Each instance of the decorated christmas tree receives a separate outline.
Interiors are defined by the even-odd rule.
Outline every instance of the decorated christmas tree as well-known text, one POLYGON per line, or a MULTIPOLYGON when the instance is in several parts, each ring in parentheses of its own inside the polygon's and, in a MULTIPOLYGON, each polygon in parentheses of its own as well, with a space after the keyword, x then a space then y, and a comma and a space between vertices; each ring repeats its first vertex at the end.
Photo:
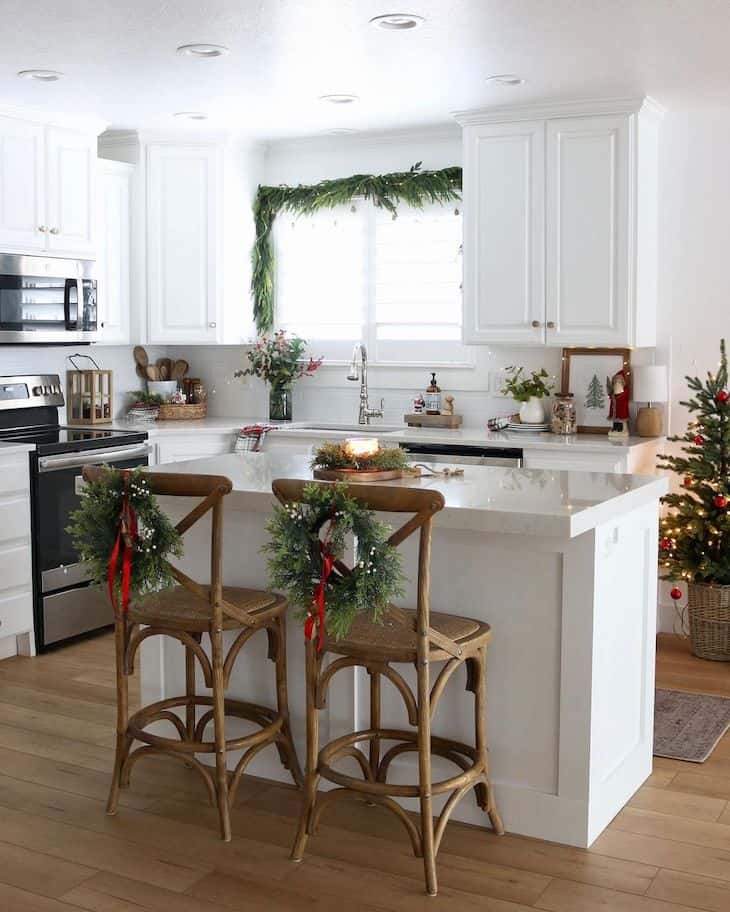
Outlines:
POLYGON ((595 373, 589 384, 585 401, 585 407, 593 409, 605 408, 605 401, 604 390, 598 377, 595 373))
MULTIPOLYGON (((723 339, 720 344, 721 358, 717 373, 708 372, 706 379, 686 377, 692 396, 688 401, 682 403, 693 416, 685 434, 668 438, 682 443, 682 456, 660 455, 660 467, 670 469, 680 475, 682 492, 668 494, 663 501, 669 509, 661 522, 659 558, 662 578, 691 584, 730 585, 730 394, 727 389, 728 371, 725 343, 723 339)), ((675 585, 671 594, 674 599, 681 598, 682 590, 675 585)))

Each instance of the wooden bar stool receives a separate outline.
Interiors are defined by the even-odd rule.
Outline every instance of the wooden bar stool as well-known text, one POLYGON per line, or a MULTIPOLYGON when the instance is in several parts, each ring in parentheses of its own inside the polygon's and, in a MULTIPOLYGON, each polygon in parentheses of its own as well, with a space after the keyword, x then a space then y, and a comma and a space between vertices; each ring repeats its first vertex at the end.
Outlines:
MULTIPOLYGON (((116 814, 120 788, 128 788, 132 767, 141 757, 163 753, 181 759, 203 777, 211 802, 218 805, 222 840, 231 840, 230 811, 242 776, 253 757, 268 744, 276 744, 282 763, 300 787, 303 781, 290 730, 286 676, 285 599, 272 592, 222 586, 223 499, 233 488, 227 477, 165 473, 146 475, 153 495, 203 499, 175 526, 182 535, 211 510, 211 585, 200 584, 170 564, 171 572, 180 585, 153 593, 131 603, 127 613, 115 606, 115 629, 117 696, 117 732, 115 764, 106 813, 116 814), (186 694, 153 703, 128 716, 128 677, 134 673, 134 658, 143 640, 158 635, 173 637, 184 645, 186 660, 186 694), (268 656, 276 667, 277 709, 225 698, 225 691, 235 662, 243 646, 261 628, 268 634, 268 656), (252 734, 226 740, 225 716, 242 718, 259 726, 252 734), (167 737, 145 730, 150 724, 165 720, 176 728, 177 737, 167 737), (210 696, 196 695, 194 660, 198 659, 210 696), (230 778, 227 769, 227 752, 242 750, 243 754, 230 778), (202 753, 215 754, 215 774, 194 756, 202 753), (223 631, 241 630, 224 656, 223 631), (205 728, 213 721, 214 740, 204 740, 205 728), (211 656, 202 647, 202 636, 207 633, 210 639, 211 656), (185 707, 184 721, 172 710, 185 707), (144 744, 131 751, 134 741, 144 744), (197 707, 205 708, 198 719, 197 707)), ((82 474, 89 481, 99 480, 108 469, 87 466, 82 474)))
MULTIPOLYGON (((339 797, 358 797, 387 807, 397 815, 406 828, 416 857, 423 857, 427 892, 433 896, 438 892, 435 859, 448 819, 459 800, 473 788, 478 805, 487 813, 496 833, 504 833, 489 777, 486 726, 486 653, 491 631, 489 625, 471 618, 430 612, 429 597, 432 517, 445 506, 443 496, 438 492, 391 486, 357 484, 349 486, 348 495, 365 508, 380 512, 413 514, 388 540, 397 547, 418 530, 419 534, 416 611, 390 607, 382 625, 360 615, 342 640, 327 637, 321 653, 312 639, 306 643, 307 749, 304 802, 292 854, 294 861, 302 860, 309 834, 314 834, 323 811, 339 797), (362 665, 370 675, 370 728, 346 735, 318 748, 318 711, 325 706, 330 682, 338 670, 362 665), (467 667, 467 689, 475 695, 475 746, 431 735, 431 720, 450 677, 465 662, 467 667), (409 722, 415 730, 384 728, 381 724, 380 684, 382 676, 392 682, 404 700, 409 722), (388 783, 387 776, 391 761, 408 751, 418 753, 418 784, 388 783), (458 768, 458 773, 446 779, 432 781, 431 755, 445 757, 458 768), (417 671, 417 690, 415 694, 392 664, 413 663, 417 671), (420 803, 420 827, 393 798, 417 798, 420 803), (345 774, 334 767, 335 760, 354 757, 362 772, 362 778, 345 774), (436 823, 432 812, 432 797, 450 795, 436 823), (320 777, 339 787, 318 795, 320 777), (430 664, 441 663, 439 674, 431 687, 430 664), (381 755, 381 742, 396 742, 381 755), (338 657, 326 665, 323 660, 328 653, 338 657), (368 742, 368 756, 357 745, 368 742)), ((278 480, 273 483, 273 491, 282 504, 301 502, 306 481, 278 480)), ((352 570, 338 562, 337 572, 351 574, 352 570)))

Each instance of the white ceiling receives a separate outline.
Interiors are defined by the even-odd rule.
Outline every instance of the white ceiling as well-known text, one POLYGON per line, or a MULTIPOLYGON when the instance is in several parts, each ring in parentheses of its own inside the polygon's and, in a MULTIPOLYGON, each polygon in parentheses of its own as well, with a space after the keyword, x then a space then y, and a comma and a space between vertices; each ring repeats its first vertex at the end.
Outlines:
POLYGON ((0 102, 96 116, 116 128, 171 127, 176 110, 207 111, 211 128, 234 128, 260 138, 318 134, 331 128, 388 129, 444 122, 457 109, 544 99, 651 94, 670 109, 700 104, 727 104, 730 81, 730 0, 402 0, 163 0, 0 0, 3 34, 0 62, 0 102), (367 24, 371 16, 406 11, 427 17, 423 27, 406 33, 377 31, 367 24), (214 61, 177 56, 176 46, 193 42, 225 44, 232 54, 214 61), (16 78, 15 72, 27 68, 58 69, 67 75, 59 84, 40 84, 16 78), (362 101, 351 107, 325 105, 316 99, 326 93, 355 93, 362 101), (489 74, 518 73, 529 82, 516 89, 485 83, 489 74))

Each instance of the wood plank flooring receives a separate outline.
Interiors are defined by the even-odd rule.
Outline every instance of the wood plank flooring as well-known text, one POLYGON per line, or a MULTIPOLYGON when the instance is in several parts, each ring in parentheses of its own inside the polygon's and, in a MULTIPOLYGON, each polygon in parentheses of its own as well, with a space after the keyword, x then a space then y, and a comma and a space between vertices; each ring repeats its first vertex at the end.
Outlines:
MULTIPOLYGON (((326 912, 417 912, 446 909, 452 912, 523 912, 532 908, 552 912, 730 912, 730 732, 704 765, 656 759, 654 773, 589 851, 509 835, 498 839, 485 830, 450 823, 439 856, 440 895, 435 899, 424 896, 421 863, 411 856, 401 825, 383 809, 347 803, 332 806, 302 865, 287 860, 300 798, 294 789, 250 779, 243 782, 233 817, 234 839, 228 846, 218 840, 216 815, 207 804, 197 775, 172 759, 148 760, 136 766, 131 790, 123 792, 118 816, 106 817, 104 807, 111 769, 114 719, 113 643, 104 635, 33 660, 18 657, 0 662, 0 912, 231 912, 319 910, 326 912)), ((695 660, 681 638, 660 636, 657 665, 659 686, 730 695, 730 665, 695 660)))

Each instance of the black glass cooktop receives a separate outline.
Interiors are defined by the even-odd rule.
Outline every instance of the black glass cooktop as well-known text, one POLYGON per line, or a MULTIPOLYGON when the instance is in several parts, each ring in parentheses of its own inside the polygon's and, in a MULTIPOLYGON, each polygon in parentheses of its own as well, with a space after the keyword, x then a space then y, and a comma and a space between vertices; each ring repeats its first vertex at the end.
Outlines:
POLYGON ((145 441, 147 437, 146 432, 117 430, 108 428, 76 427, 47 425, 43 426, 0 430, 0 441, 34 444, 39 455, 48 455, 92 449, 129 445, 145 441))

